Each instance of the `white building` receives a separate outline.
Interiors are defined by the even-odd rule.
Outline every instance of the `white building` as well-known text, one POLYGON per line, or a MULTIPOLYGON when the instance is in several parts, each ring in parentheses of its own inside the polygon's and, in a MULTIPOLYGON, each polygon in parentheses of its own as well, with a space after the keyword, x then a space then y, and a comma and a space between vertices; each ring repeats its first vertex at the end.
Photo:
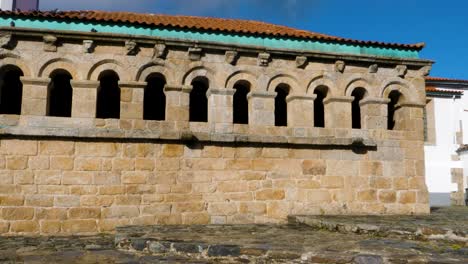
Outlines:
POLYGON ((39 0, 0 0, 0 8, 3 10, 14 10, 19 9, 25 11, 33 10, 37 10, 39 7, 39 0))
POLYGON ((451 205, 465 205, 464 192, 467 187, 468 163, 468 147, 464 147, 468 142, 468 92, 468 80, 459 80, 442 78, 428 77, 426 81, 427 102, 425 123, 426 127, 425 134, 425 153, 426 181, 430 195, 430 202, 431 206, 451 205))

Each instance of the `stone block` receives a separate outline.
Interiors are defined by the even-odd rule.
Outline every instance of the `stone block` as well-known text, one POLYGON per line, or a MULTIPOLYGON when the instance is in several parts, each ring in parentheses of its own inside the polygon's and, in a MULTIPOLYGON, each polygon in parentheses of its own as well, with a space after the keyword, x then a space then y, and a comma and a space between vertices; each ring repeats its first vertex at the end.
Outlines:
POLYGON ((54 199, 54 206, 59 207, 76 207, 80 205, 80 196, 72 195, 74 196, 69 195, 71 196, 66 195, 68 196, 55 196, 54 199))
POLYGON ((322 176, 321 179, 321 186, 327 188, 343 188, 344 186, 344 178, 341 176, 322 176))
POLYGON ((396 192, 392 190, 379 190, 378 193, 379 201, 383 203, 395 203, 396 201, 396 192))
POLYGON ((255 199, 258 200, 282 200, 285 198, 285 194, 284 190, 280 189, 264 189, 256 192, 255 193, 255 199))
POLYGON ((26 185, 30 185, 34 184, 34 173, 31 171, 27 170, 23 170, 21 171, 15 171, 14 176, 14 182, 15 184, 26 185))
POLYGON ((123 172, 121 178, 121 182, 124 184, 144 184, 147 182, 148 178, 148 173, 146 172, 140 171, 136 171, 134 172, 123 172))
POLYGON ((67 185, 88 185, 93 183, 94 173, 95 172, 75 171, 65 171, 67 172, 63 172, 62 183, 62 184, 67 185))
POLYGON ((28 166, 28 157, 26 156, 8 156, 6 159, 6 168, 10 170, 23 170, 27 168, 28 166))
POLYGON ((26 206, 39 207, 52 207, 54 204, 54 197, 50 195, 26 195, 25 198, 25 204, 26 206))
POLYGON ((73 141, 40 141, 39 144, 39 152, 40 154, 49 155, 72 155, 74 154, 75 144, 73 141))
POLYGON ((7 139, 9 140, 2 140, 1 143, 1 152, 10 155, 26 155, 33 156, 37 155, 38 152, 37 141, 33 140, 13 140, 7 139))
POLYGON ((210 217, 208 213, 202 212, 195 212, 191 213, 186 213, 182 214, 182 224, 187 225, 205 225, 210 223, 210 217))
POLYGON ((81 206, 87 206, 92 207, 96 206, 101 207, 108 207, 112 205, 114 201, 114 197, 111 195, 100 195, 98 196, 94 195, 84 195, 80 197, 80 202, 81 206))
POLYGON ((184 147, 183 145, 171 144, 164 144, 162 148, 162 157, 169 158, 177 157, 181 157, 184 153, 184 147))
POLYGON ((35 233, 39 232, 39 224, 36 222, 38 221, 15 221, 10 223, 10 232, 15 233, 35 233))
POLYGON ((104 218, 130 218, 139 216, 140 212, 138 207, 132 206, 115 206, 107 208, 103 208, 101 214, 103 219, 104 218))
POLYGON ((61 232, 61 221, 51 220, 42 220, 44 221, 40 221, 40 232, 46 234, 57 234, 61 232))
POLYGON ((97 225, 96 220, 66 220, 62 222, 62 229, 64 233, 73 234, 88 233, 92 233, 97 231, 97 225))
POLYGON ((116 143, 112 143, 82 142, 77 142, 75 146, 76 150, 76 155, 86 157, 115 157, 117 153, 118 149, 117 145, 116 143))
POLYGON ((55 170, 72 170, 74 166, 74 158, 70 157, 62 156, 52 156, 54 157, 50 157, 50 169, 55 170))
POLYGON ((183 203, 175 203, 170 211, 176 213, 195 212, 200 212, 205 210, 205 203, 201 202, 187 202, 183 203))
POLYGON ((243 214, 247 214, 264 215, 266 212, 266 204, 262 202, 241 202, 239 206, 239 213, 243 214))
POLYGON ((377 191, 373 189, 368 189, 370 190, 362 190, 357 192, 357 200, 363 202, 376 202, 377 200, 377 191))
POLYGON ((34 216, 34 208, 30 207, 12 207, 14 208, 9 207, 5 207, 1 209, 2 215, 2 219, 7 220, 32 220, 34 216))
POLYGON ((113 198, 115 199, 114 204, 118 206, 122 206, 133 205, 137 206, 141 204, 141 196, 139 195, 118 195, 113 198))
POLYGON ((0 206, 22 206, 24 203, 24 196, 22 195, 0 195, 0 206))
POLYGON ((405 204, 409 204, 416 203, 416 192, 414 191, 399 191, 397 197, 398 195, 398 203, 405 204))
POLYGON ((303 167, 303 174, 306 175, 325 175, 327 170, 326 163, 324 160, 304 160, 302 165, 303 167))
POLYGON ((238 207, 236 203, 229 202, 225 202, 223 203, 210 203, 208 206, 208 213, 211 215, 220 215, 224 216, 233 215, 237 213, 238 213, 238 207))
POLYGON ((80 207, 78 208, 70 208, 68 213, 69 219, 99 219, 101 215, 101 209, 99 208, 92 208, 80 207))

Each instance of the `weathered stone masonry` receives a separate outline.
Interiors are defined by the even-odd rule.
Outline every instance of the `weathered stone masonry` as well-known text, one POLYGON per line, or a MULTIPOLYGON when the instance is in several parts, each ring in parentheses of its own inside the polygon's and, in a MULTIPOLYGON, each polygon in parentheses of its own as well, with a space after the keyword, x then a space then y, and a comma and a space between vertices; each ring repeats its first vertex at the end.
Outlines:
MULTIPOLYGON (((431 63, 425 60, 274 49, 245 46, 111 34, 2 27, 3 40, 0 55, 0 78, 11 69, 19 70, 22 87, 21 113, 0 115, 0 232, 4 235, 29 234, 81 234, 113 231, 116 226, 134 224, 283 223, 290 214, 424 214, 429 212, 424 175, 423 132, 424 78, 431 63), (70 117, 51 116, 51 100, 52 80, 58 72, 71 78, 70 117), (118 76, 119 105, 116 118, 96 118, 100 93, 107 84, 102 84, 102 77, 118 76), (156 74, 163 82, 165 101, 163 120, 144 120, 144 109, 151 109, 151 102, 144 103, 150 77, 156 74), (248 118, 234 125, 235 92, 241 87, 248 90, 246 101, 248 118), (193 90, 206 89, 206 122, 191 122, 191 116, 203 111, 189 108, 195 104, 193 90), (286 116, 287 126, 276 126, 280 114, 286 116), (313 126, 320 119, 324 120, 324 127, 313 126), (284 102, 277 99, 279 92, 285 94, 284 102), (317 114, 321 106, 324 113, 321 118, 317 114), (355 97, 363 98, 356 105, 355 97), (352 129, 357 122, 361 128, 352 129)), ((103 96, 104 104, 111 105, 111 97, 103 96)), ((9 87, 2 85, 2 94, 9 87)))

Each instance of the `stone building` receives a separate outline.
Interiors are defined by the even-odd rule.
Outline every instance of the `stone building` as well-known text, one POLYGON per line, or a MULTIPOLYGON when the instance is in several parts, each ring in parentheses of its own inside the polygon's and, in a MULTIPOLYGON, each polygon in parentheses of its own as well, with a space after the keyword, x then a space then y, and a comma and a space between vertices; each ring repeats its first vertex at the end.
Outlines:
POLYGON ((417 57, 424 44, 398 44, 352 40, 259 22, 210 18, 90 11, 48 12, 4 12, 0 13, 1 38, 0 65, 0 233, 5 234, 83 234, 112 231, 115 226, 133 224, 281 223, 292 214, 425 214, 429 212, 428 195, 424 174, 424 134, 425 78, 433 62, 417 57))
POLYGON ((437 206, 460 205, 465 205, 465 189, 468 188, 468 160, 466 156, 466 145, 468 142, 468 135, 463 132, 468 130, 468 98, 465 92, 468 88, 468 80, 462 80, 432 77, 427 77, 426 81, 427 101, 425 125, 425 148, 426 180, 430 197, 430 205, 437 206))

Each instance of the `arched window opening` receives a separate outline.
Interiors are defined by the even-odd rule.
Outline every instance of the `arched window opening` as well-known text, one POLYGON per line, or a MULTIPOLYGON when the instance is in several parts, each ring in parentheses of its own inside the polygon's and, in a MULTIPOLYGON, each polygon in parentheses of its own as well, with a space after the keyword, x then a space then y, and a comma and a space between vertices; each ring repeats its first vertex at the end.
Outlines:
POLYGON ((324 86, 320 86, 315 89, 314 93, 316 97, 314 101, 314 126, 317 127, 325 127, 325 115, 324 104, 324 100, 327 95, 328 91, 328 88, 324 86))
POLYGON ((289 92, 289 86, 284 84, 280 84, 275 90, 277 94, 275 98, 275 126, 287 126, 287 105, 286 98, 289 92))
POLYGON ((147 85, 144 91, 144 100, 143 104, 144 120, 165 120, 166 102, 166 97, 164 93, 164 88, 166 84, 165 78, 160 74, 152 74, 146 79, 147 85))
POLYGON ((209 87, 209 81, 204 77, 196 77, 192 82, 192 86, 193 88, 190 94, 189 113, 189 121, 196 122, 208 122, 208 102, 206 93, 209 87))
POLYGON ((354 99, 352 103, 352 110, 351 108, 352 114, 352 128, 356 129, 360 129, 362 128, 361 111, 360 102, 364 97, 366 94, 366 90, 363 88, 358 88, 354 89, 351 95, 352 97, 353 95, 354 99))
POLYGON ((97 100, 96 118, 114 118, 118 119, 120 116, 120 89, 118 85, 119 77, 115 72, 110 70, 106 70, 99 75, 100 86, 98 87, 97 100))
POLYGON ((21 110, 23 87, 20 77, 24 75, 21 69, 16 66, 11 65, 7 65, 0 69, 0 114, 10 114, 21 115, 21 110))
POLYGON ((56 70, 50 74, 51 81, 48 88, 47 116, 66 117, 71 117, 72 107, 72 93, 73 95, 72 87, 70 83, 72 77, 70 73, 64 70, 56 70))
POLYGON ((401 98, 401 93, 397 91, 391 91, 389 95, 390 102, 388 104, 388 113, 387 126, 388 130, 394 130, 396 125, 395 115, 395 111, 396 111, 398 106, 397 105, 399 102, 401 98))
POLYGON ((250 83, 246 81, 238 81, 234 86, 235 91, 233 101, 233 122, 236 124, 248 124, 249 115, 248 114, 248 105, 247 94, 249 93, 250 89, 250 83))

